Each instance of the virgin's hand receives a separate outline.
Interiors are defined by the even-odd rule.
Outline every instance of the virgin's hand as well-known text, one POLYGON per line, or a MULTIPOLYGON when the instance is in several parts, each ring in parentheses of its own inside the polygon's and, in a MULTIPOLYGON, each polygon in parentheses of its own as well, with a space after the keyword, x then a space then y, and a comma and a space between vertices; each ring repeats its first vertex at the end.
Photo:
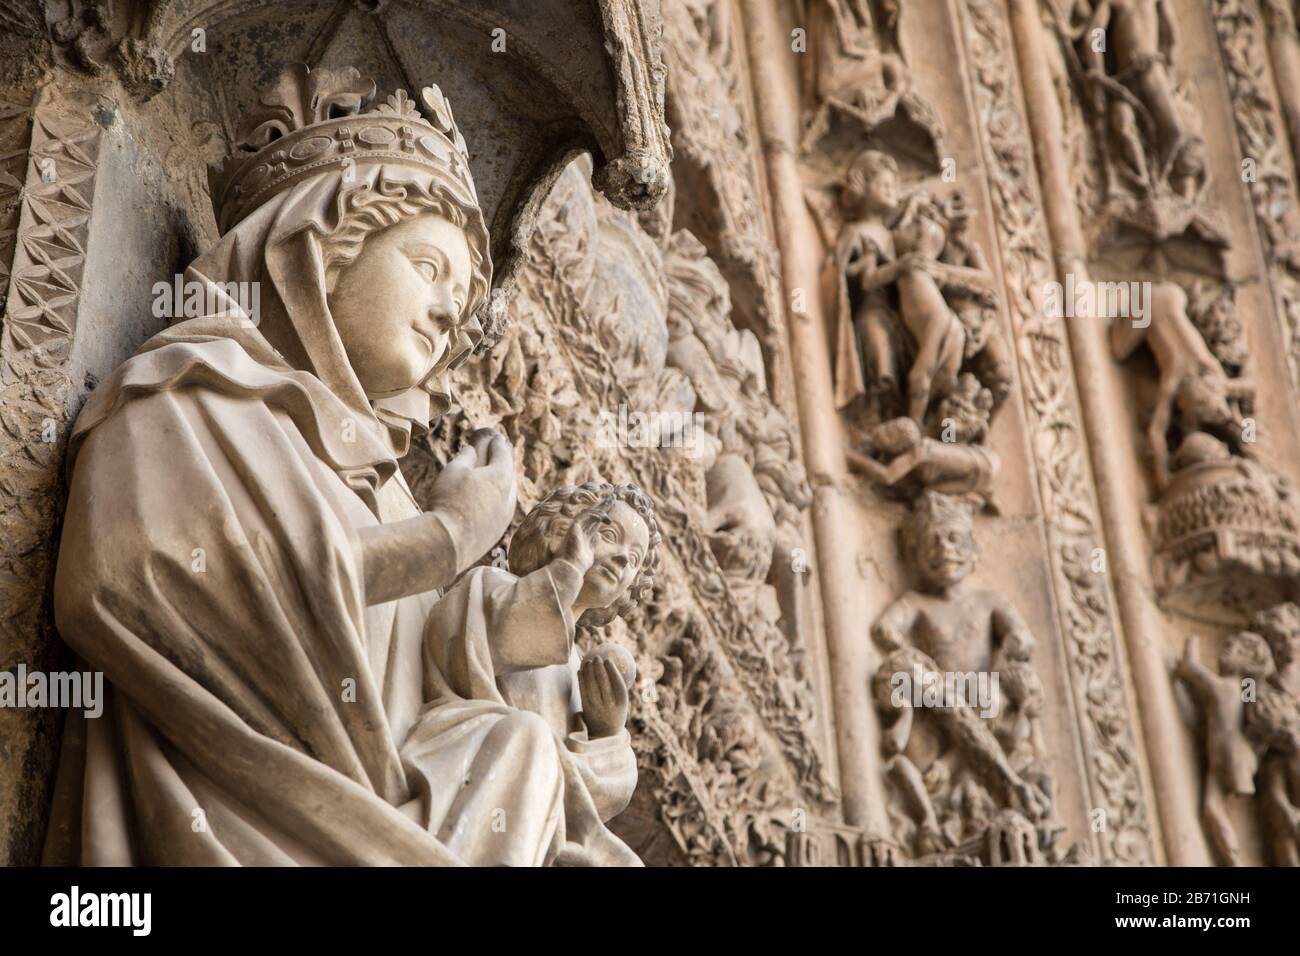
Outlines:
POLYGON ((470 435, 467 443, 435 479, 432 491, 432 510, 442 521, 455 546, 460 569, 467 567, 483 555, 501 538, 514 515, 516 496, 513 449, 503 436, 490 429, 479 429, 470 435))

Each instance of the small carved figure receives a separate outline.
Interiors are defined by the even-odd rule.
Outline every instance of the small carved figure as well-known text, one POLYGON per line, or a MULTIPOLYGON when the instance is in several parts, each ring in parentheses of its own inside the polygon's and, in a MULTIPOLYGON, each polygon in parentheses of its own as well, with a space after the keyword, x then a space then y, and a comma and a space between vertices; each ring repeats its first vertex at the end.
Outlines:
MULTIPOLYGON (((1020 673, 1014 682, 1012 749, 1024 771, 1017 771, 987 716, 968 703, 926 708, 918 715, 903 695, 891 695, 888 688, 898 674, 989 675, 995 667, 1028 665, 1035 639, 1013 605, 997 592, 960 590, 960 585, 973 569, 978 556, 967 506, 948 496, 927 491, 915 502, 913 522, 904 535, 905 550, 920 578, 920 589, 909 591, 890 605, 873 626, 873 638, 888 653, 873 682, 877 704, 893 717, 885 735, 891 773, 898 781, 917 831, 915 846, 919 855, 962 841, 966 831, 987 826, 996 809, 1014 810, 1030 821, 1040 821, 1050 813, 1051 797, 1045 775, 1034 775, 1034 760, 1026 759, 1017 738, 1034 736, 1033 727, 1016 720, 1031 721, 1038 711, 1033 698, 1036 681, 1020 673), (942 826, 935 803, 938 798, 956 818, 955 825, 942 826)), ((994 711, 1002 706, 997 694, 984 704, 994 711)))
MULTIPOLYGON (((1005 338, 998 327, 997 299, 987 288, 966 289, 954 288, 949 295, 954 309, 966 330, 965 360, 973 363, 977 377, 990 391, 995 409, 1010 395, 1012 383, 1011 355, 1005 338)), ((944 205, 944 215, 949 227, 947 244, 941 259, 950 265, 969 268, 983 275, 991 275, 989 264, 982 250, 969 234, 969 227, 973 216, 970 206, 961 192, 955 192, 944 205)))
POLYGON ((1152 284, 1145 326, 1118 318, 1111 323, 1110 341, 1114 357, 1122 362, 1144 343, 1151 349, 1159 370, 1157 397, 1148 432, 1157 484, 1161 490, 1168 484, 1171 471, 1168 438, 1175 411, 1179 413, 1178 425, 1184 437, 1198 431, 1208 431, 1241 450, 1241 414, 1232 401, 1253 400, 1254 382, 1248 377, 1230 377, 1187 313, 1188 295, 1176 282, 1162 281, 1152 284))
POLYGON ((1248 727, 1264 749, 1257 781, 1259 809, 1273 863, 1279 866, 1300 867, 1300 701, 1273 683, 1262 687, 1258 702, 1248 713, 1248 727))
POLYGON ((1254 778, 1259 766, 1258 755, 1245 733, 1244 719, 1246 687, 1257 689, 1275 672, 1269 646, 1259 634, 1243 631, 1231 635, 1224 643, 1219 656, 1219 674, 1215 674, 1197 660, 1198 639, 1189 637, 1176 671, 1198 702, 1204 715, 1206 769, 1202 799, 1202 818, 1207 836, 1223 865, 1238 866, 1242 864, 1241 849, 1227 811, 1227 798, 1234 796, 1249 796, 1255 793, 1254 778))
POLYGON ((988 506, 992 506, 992 481, 1000 464, 996 453, 980 444, 986 433, 992 398, 973 375, 966 373, 960 377, 957 389, 940 404, 939 440, 926 436, 911 418, 901 417, 881 424, 872 429, 863 445, 863 452, 846 451, 849 465, 885 487, 895 489, 909 497, 925 489, 952 495, 973 494, 988 506))
POLYGON ((509 572, 489 565, 472 568, 434 607, 425 628, 425 705, 402 749, 403 764, 418 793, 411 809, 420 824, 472 865, 638 864, 637 856, 602 825, 626 806, 636 785, 636 762, 625 726, 635 666, 629 653, 607 643, 582 657, 575 643, 575 625, 598 626, 632 610, 652 584, 660 541, 650 501, 632 486, 592 483, 553 491, 524 518, 509 547, 509 572))
POLYGON ((1039 766, 1042 754, 1046 752, 1041 730, 1041 716, 1045 702, 1044 688, 1031 660, 1032 648, 1019 638, 1004 641, 995 662, 1000 681, 1001 698, 999 711, 994 723, 994 731, 1013 769, 1027 781, 1036 785, 1051 798, 1054 784, 1049 774, 1039 766))
POLYGON ((1253 630, 1262 635, 1269 645, 1276 669, 1275 683, 1289 694, 1300 698, 1300 605, 1287 601, 1258 612, 1253 618, 1251 624, 1253 630))
POLYGON ((895 45, 900 8, 895 0, 887 0, 878 7, 883 16, 877 19, 868 0, 810 0, 806 21, 811 45, 804 72, 804 83, 809 99, 817 104, 806 119, 801 145, 805 153, 813 151, 832 130, 837 115, 851 120, 864 137, 902 114, 927 143, 927 152, 936 151, 943 132, 935 110, 914 91, 911 73, 902 56, 888 48, 895 45))
MULTIPOLYGON (((962 364, 969 357, 966 325, 945 297, 944 289, 985 306, 992 306, 988 272, 972 266, 972 247, 963 236, 961 249, 949 249, 949 221, 943 204, 921 189, 900 200, 897 165, 889 155, 867 149, 856 158, 848 173, 844 196, 851 218, 839 235, 835 256, 839 303, 839 328, 837 366, 837 405, 844 408, 860 394, 889 395, 899 390, 898 353, 911 351, 904 396, 907 415, 921 425, 933 399, 941 399, 954 389, 962 364), (897 294, 897 323, 889 291, 897 294)), ((990 339, 982 316, 970 325, 986 342, 990 339)), ((967 218, 962 202, 951 205, 961 219, 967 218)))
MULTIPOLYGON (((684 374, 695 394, 695 411, 704 418, 699 459, 705 474, 707 498, 706 522, 715 554, 734 587, 771 582, 780 605, 778 616, 790 627, 796 615, 795 598, 802 576, 792 569, 792 551, 802 547, 799 531, 800 513, 811 504, 811 493, 794 442, 791 425, 768 394, 761 345, 753 332, 733 325, 728 285, 700 242, 691 233, 679 229, 666 244, 665 267, 668 277, 668 365, 684 374)), ((758 588, 759 605, 770 604, 763 587, 758 588)))
POLYGON ((1275 866, 1300 867, 1300 607, 1291 602, 1284 602, 1257 613, 1250 624, 1267 642, 1272 654, 1275 672, 1271 679, 1262 685, 1257 703, 1247 713, 1247 729, 1257 741, 1265 746, 1257 782, 1260 811, 1275 866))
POLYGON ((845 407, 860 395, 881 396, 898 390, 898 379, 893 341, 898 331, 884 288, 863 289, 856 277, 871 273, 897 257, 890 223, 898 203, 897 163, 888 155, 868 149, 857 157, 848 171, 843 197, 851 218, 845 224, 836 243, 835 260, 838 307, 838 338, 836 370, 836 406, 845 407))
POLYGON ((1175 92, 1169 66, 1177 40, 1176 26, 1164 0, 1078 0, 1075 10, 1077 49, 1084 65, 1096 115, 1105 115, 1124 167, 1133 181, 1150 191, 1156 182, 1167 181, 1173 169, 1182 179, 1203 166, 1203 151, 1191 144, 1197 137, 1189 130, 1175 92), (1150 169, 1145 144, 1151 144, 1156 169, 1150 169))

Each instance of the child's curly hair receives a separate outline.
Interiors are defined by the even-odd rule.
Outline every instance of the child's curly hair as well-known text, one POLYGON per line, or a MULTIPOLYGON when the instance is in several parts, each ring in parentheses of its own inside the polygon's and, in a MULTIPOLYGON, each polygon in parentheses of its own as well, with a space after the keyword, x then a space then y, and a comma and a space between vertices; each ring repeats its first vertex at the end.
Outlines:
POLYGON ((645 521, 648 531, 648 547, 637 576, 622 600, 607 608, 589 608, 577 622, 584 627, 598 627, 630 612, 652 589, 659 558, 660 533, 657 528, 652 501, 634 485, 588 482, 578 486, 564 486, 550 493, 528 512, 513 536, 508 555, 510 571, 521 577, 544 566, 554 559, 557 548, 578 515, 595 507, 609 508, 616 500, 626 503, 645 521))

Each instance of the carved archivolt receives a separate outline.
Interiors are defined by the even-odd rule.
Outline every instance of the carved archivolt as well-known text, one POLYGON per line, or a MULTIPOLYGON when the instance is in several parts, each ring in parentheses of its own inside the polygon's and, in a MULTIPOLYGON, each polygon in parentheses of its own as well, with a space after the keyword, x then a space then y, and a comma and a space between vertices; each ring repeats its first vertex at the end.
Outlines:
POLYGON ((1047 318, 1038 306, 1044 284, 1055 276, 1035 181, 1033 152, 1020 105, 1006 20, 1000 6, 987 0, 965 0, 963 12, 979 128, 985 131, 984 149, 1019 364, 1020 378, 1050 554, 1059 627, 1065 648, 1088 769, 1088 791, 1095 807, 1101 810, 1104 827, 1095 827, 1102 861, 1141 863, 1153 860, 1153 846, 1119 656, 1118 632, 1104 576, 1092 570, 1092 559, 1101 539, 1062 319, 1047 318))
POLYGON ((787 383, 784 314, 777 253, 763 206, 763 184, 756 165, 758 154, 748 103, 748 89, 744 69, 745 57, 729 0, 673 0, 664 3, 665 57, 669 65, 667 113, 672 129, 677 195, 660 209, 671 221, 676 207, 680 212, 678 227, 692 230, 709 251, 730 286, 735 323, 756 333, 772 372, 769 383, 776 402, 786 409, 791 406, 787 383))
MULTIPOLYGON (((69 359, 78 313, 103 126, 97 120, 111 115, 111 105, 90 96, 55 97, 46 93, 30 107, 7 104, 0 108, 0 315, 0 559, 0 643, 11 660, 28 660, 33 667, 49 666, 65 653, 55 640, 48 601, 64 494, 63 459, 75 388, 70 378, 69 359)), ((17 795, 8 812, 34 814, 43 805, 50 781, 39 772, 53 756, 41 751, 44 741, 25 724, 23 712, 7 709, 0 719, 0 733, 9 741, 6 762, 17 795)), ((31 723, 40 731, 57 735, 57 722, 40 714, 31 723)), ((34 820, 24 826, 31 844, 38 842, 41 823, 34 820)), ((11 845, 15 861, 33 853, 31 846, 11 845)))
POLYGON ((13 267, 0 280, 5 295, 0 312, 0 404, 3 408, 0 451, 7 479, 0 483, 0 520, 3 524, 0 585, 5 633, 18 647, 30 644, 43 615, 54 548, 50 538, 59 511, 62 459, 71 392, 67 366, 77 311, 103 126, 94 120, 99 101, 92 97, 63 101, 44 95, 32 108, 6 107, 0 120, 7 161, 0 173, 0 210, 10 228, 0 230, 0 257, 13 267))
POLYGON ((1254 6, 1237 0, 1213 0, 1211 7, 1222 54, 1243 163, 1243 177, 1249 191, 1267 263, 1275 309, 1284 331, 1293 383, 1300 389, 1300 215, 1297 211, 1281 125, 1267 91, 1271 82, 1265 74, 1267 59, 1262 40, 1263 25, 1254 6))

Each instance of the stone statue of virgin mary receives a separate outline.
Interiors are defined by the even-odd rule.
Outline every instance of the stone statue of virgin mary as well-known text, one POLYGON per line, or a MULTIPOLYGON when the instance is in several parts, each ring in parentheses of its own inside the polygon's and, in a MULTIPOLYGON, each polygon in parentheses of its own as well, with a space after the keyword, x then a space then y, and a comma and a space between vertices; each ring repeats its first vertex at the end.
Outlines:
MULTIPOLYGON (((421 630, 438 593, 503 535, 515 508, 513 450, 498 434, 478 432, 435 481, 432 510, 421 512, 397 468, 413 434, 450 407, 448 375, 479 347, 491 273, 487 237, 461 136, 437 87, 426 88, 418 105, 401 90, 368 112, 375 86, 357 72, 297 69, 284 73, 241 133, 241 150, 214 178, 213 198, 223 239, 187 271, 221 306, 158 333, 95 390, 76 422, 69 449, 70 490, 55 584, 55 623, 66 642, 105 678, 108 703, 99 719, 69 715, 44 861, 57 864, 451 864, 475 860, 473 844, 450 842, 416 806, 398 752, 422 704, 421 630), (248 315, 228 292, 240 282, 259 282, 260 316, 248 315)), ((523 837, 563 842, 563 826, 523 837)))

